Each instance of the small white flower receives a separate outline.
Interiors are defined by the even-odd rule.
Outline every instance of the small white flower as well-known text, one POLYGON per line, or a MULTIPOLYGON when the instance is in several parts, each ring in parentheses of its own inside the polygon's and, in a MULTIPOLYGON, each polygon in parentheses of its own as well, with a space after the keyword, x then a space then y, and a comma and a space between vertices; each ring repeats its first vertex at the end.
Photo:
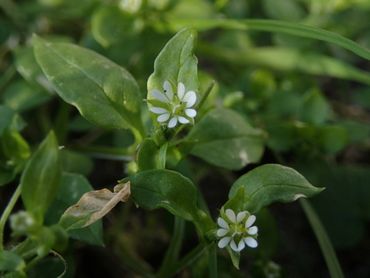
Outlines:
POLYGON ((196 102, 197 96, 194 91, 186 91, 185 86, 182 82, 179 82, 177 88, 177 93, 175 94, 173 90, 172 86, 169 81, 164 81, 163 86, 163 93, 157 89, 152 90, 151 93, 152 99, 147 101, 151 104, 149 110, 153 113, 158 115, 157 121, 162 124, 166 124, 168 128, 174 128, 178 123, 183 124, 187 124, 193 122, 195 117, 197 113, 195 109, 192 108, 196 102))
POLYGON ((229 245, 232 250, 236 252, 240 252, 242 250, 247 246, 251 248, 256 248, 258 244, 256 240, 257 236, 258 230, 257 226, 252 226, 256 220, 255 216, 246 211, 242 211, 236 214, 232 209, 226 209, 225 213, 221 213, 221 216, 217 220, 219 228, 217 231, 217 235, 220 239, 218 243, 218 248, 224 248, 229 245))
POLYGON ((35 222, 32 216, 26 211, 22 210, 10 216, 10 226, 14 233, 19 234, 26 234, 28 230, 32 228, 35 224, 35 222))

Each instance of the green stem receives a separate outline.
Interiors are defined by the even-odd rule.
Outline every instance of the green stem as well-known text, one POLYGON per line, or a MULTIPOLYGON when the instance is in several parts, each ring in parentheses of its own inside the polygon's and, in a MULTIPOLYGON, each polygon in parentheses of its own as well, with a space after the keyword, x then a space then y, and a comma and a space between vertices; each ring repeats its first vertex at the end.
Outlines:
POLYGON ((72 150, 74 150, 80 152, 85 153, 95 158, 114 160, 123 161, 132 161, 133 159, 132 153, 131 155, 129 151, 128 151, 122 148, 109 147, 103 146, 96 146, 93 145, 89 146, 70 146, 72 150))
POLYGON ((210 243, 206 243, 204 242, 202 243, 201 243, 184 257, 175 266, 169 270, 167 278, 168 277, 173 277, 179 272, 194 262, 201 256, 206 252, 209 247, 210 243))
POLYGON ((212 278, 217 278, 218 276, 217 259, 217 249, 215 244, 210 248, 209 255, 209 277, 212 278))
POLYGON ((162 264, 159 271, 158 272, 157 277, 169 277, 168 273, 170 269, 176 262, 178 258, 180 252, 184 234, 185 221, 179 217, 175 217, 174 224, 174 229, 170 244, 168 249, 167 250, 165 257, 162 262, 162 264))
POLYGON ((71 108, 69 104, 62 102, 61 101, 57 116, 55 120, 54 127, 58 140, 59 144, 63 145, 65 142, 67 137, 68 131, 69 116, 71 108))
POLYGON ((313 208, 307 200, 301 199, 300 203, 304 211, 315 234, 326 262, 331 278, 344 278, 341 268, 335 253, 334 249, 326 232, 319 218, 313 208))
POLYGON ((0 250, 1 252, 4 248, 4 244, 3 240, 4 230, 5 224, 15 205, 17 201, 21 194, 21 187, 19 184, 16 190, 13 194, 1 217, 0 220, 0 250))

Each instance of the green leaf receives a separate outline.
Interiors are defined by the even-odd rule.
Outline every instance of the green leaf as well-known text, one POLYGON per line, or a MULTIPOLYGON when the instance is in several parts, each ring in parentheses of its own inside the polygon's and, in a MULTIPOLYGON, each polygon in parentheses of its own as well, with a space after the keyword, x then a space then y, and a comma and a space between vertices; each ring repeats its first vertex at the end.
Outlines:
MULTIPOLYGON (((81 197, 84 193, 94 190, 86 178, 82 176, 77 174, 67 173, 63 173, 61 180, 61 184, 59 188, 58 192, 45 217, 45 222, 49 225, 57 223, 65 210, 69 207, 76 203, 81 197)), ((68 231, 69 236, 75 239, 88 242, 86 243, 103 246, 103 232, 102 221, 100 220, 95 223, 85 228, 73 230, 68 231)))
POLYGON ((9 163, 13 165, 17 165, 22 166, 19 164, 22 164, 28 159, 31 154, 30 149, 28 144, 19 132, 15 130, 9 130, 3 134, 3 136, 1 139, 1 144, 3 151, 3 152, 8 159, 9 163))
POLYGON ((261 208, 265 207, 274 202, 291 202, 303 197, 305 198, 310 197, 322 191, 324 189, 315 187, 308 182, 303 176, 293 169, 277 164, 265 164, 267 165, 260 166, 252 170, 238 179, 232 186, 229 193, 229 200, 225 205, 225 207, 231 207, 236 210, 247 210, 253 213, 258 212, 261 208))
POLYGON ((197 59, 193 54, 194 43, 196 36, 196 32, 191 29, 184 29, 177 33, 164 47, 157 57, 154 63, 154 73, 149 77, 147 87, 148 85, 148 99, 153 99, 151 93, 153 89, 156 89, 162 91, 164 81, 169 81, 173 86, 177 87, 178 83, 181 82, 185 85, 187 91, 192 90, 198 92, 197 59))
MULTIPOLYGON (((17 70, 22 77, 30 83, 43 88, 52 93, 53 88, 46 78, 42 71, 35 58, 34 52, 32 47, 19 47, 14 51, 15 59, 15 65, 17 70)), ((40 98, 42 93, 43 93, 44 97, 50 96, 52 95, 47 93, 39 92, 40 98)))
POLYGON ((75 106, 84 117, 95 124, 108 128, 133 128, 143 134, 140 116, 141 97, 138 85, 135 80, 128 71, 104 57, 92 51, 73 44, 65 43, 51 43, 35 36, 33 43, 36 59, 48 79, 54 86, 60 97, 67 102, 75 106))
POLYGON ((333 154, 336 153, 344 148, 349 142, 349 135, 347 129, 339 125, 329 125, 322 127, 319 131, 319 142, 322 148, 325 152, 333 154))
POLYGON ((15 178, 17 174, 21 172, 24 167, 26 162, 31 154, 30 149, 28 144, 17 130, 11 129, 7 129, 1 137, 0 140, 0 186, 7 184, 15 178))
POLYGON ((370 77, 369 72, 359 69, 345 62, 318 53, 305 51, 297 49, 285 47, 265 47, 240 49, 235 49, 235 47, 221 47, 204 43, 200 45, 200 50, 203 55, 233 64, 246 66, 255 65, 266 67, 279 71, 298 71, 304 73, 315 75, 321 75, 350 80, 354 80, 369 85, 370 83, 370 77))
POLYGON ((303 9, 296 0, 287 0, 279 2, 278 2, 274 0, 263 0, 262 3, 263 8, 267 16, 270 18, 288 21, 297 21, 302 20, 303 17, 304 19, 305 14, 303 9))
POLYGON ((129 198, 130 194, 130 182, 123 184, 117 185, 114 189, 114 193, 105 188, 100 190, 91 191, 84 194, 75 205, 71 206, 64 212, 59 221, 59 223, 64 229, 69 230, 78 229, 86 227, 94 223, 99 220, 112 210, 120 201, 125 202, 129 198))
POLYGON ((9 251, 2 250, 1 252, 0 250, 0 271, 14 271, 21 270, 25 267, 25 263, 21 257, 14 253, 9 251))
POLYGON ((6 106, 2 105, 0 105, 0 136, 3 134, 6 129, 10 126, 15 115, 15 113, 13 110, 6 106))
POLYGON ((301 200, 301 204, 304 211, 307 217, 319 243, 320 247, 325 259, 331 277, 339 278, 343 278, 345 277, 342 271, 333 247, 329 238, 322 224, 314 209, 307 200, 301 200))
POLYGON ((134 201, 143 208, 151 210, 159 208, 164 208, 173 214, 186 220, 193 221, 200 231, 206 232, 212 225, 212 221, 206 213, 198 208, 197 202, 199 192, 190 179, 185 177, 179 173, 174 171, 161 169, 140 172, 130 178, 132 186, 132 196, 134 201))
POLYGON ((93 162, 91 158, 86 155, 76 152, 65 149, 64 148, 61 152, 61 156, 62 168, 64 172, 78 173, 87 176, 90 174, 93 168, 93 162))
POLYGON ((137 155, 137 162, 139 171, 154 169, 158 168, 158 155, 159 149, 154 140, 150 139, 151 138, 147 138, 140 144, 139 149, 137 155))
POLYGON ((21 80, 20 81, 14 82, 9 86, 7 88, 4 93, 3 98, 5 104, 15 110, 20 112, 28 110, 33 108, 47 101, 51 98, 51 95, 38 88, 34 88, 30 86, 25 81, 21 80))
POLYGON ((143 23, 141 19, 123 11, 119 7, 112 5, 108 6, 104 6, 95 12, 92 17, 91 25, 92 33, 94 37, 99 43, 105 47, 107 47, 118 42, 122 42, 126 38, 134 34, 139 32, 143 27, 143 23))
POLYGON ((53 201, 58 189, 60 180, 61 170, 58 144, 55 136, 53 132, 50 132, 29 160, 23 173, 21 178, 22 194, 22 199, 27 211, 33 214, 35 218, 39 223, 43 222, 44 215, 50 205, 53 201))
POLYGON ((302 120, 314 124, 323 124, 329 117, 332 111, 330 106, 328 102, 322 94, 318 89, 311 89, 305 97, 301 113, 302 120))
POLYGON ((276 20, 260 19, 235 20, 231 19, 208 19, 204 20, 200 19, 189 19, 179 18, 171 21, 171 26, 175 31, 189 25, 199 30, 207 30, 217 28, 233 29, 249 31, 254 30, 268 32, 289 34, 290 35, 312 39, 320 40, 334 44, 344 48, 365 59, 370 60, 370 51, 351 40, 333 32, 310 26, 294 22, 294 23, 276 20))
POLYGON ((192 144, 191 154, 201 158, 214 165, 234 170, 240 169, 250 163, 258 162, 262 156, 264 148, 263 137, 261 131, 253 128, 248 124, 242 116, 232 110, 224 109, 214 109, 204 116, 191 130, 189 134, 186 138, 186 141, 192 144))

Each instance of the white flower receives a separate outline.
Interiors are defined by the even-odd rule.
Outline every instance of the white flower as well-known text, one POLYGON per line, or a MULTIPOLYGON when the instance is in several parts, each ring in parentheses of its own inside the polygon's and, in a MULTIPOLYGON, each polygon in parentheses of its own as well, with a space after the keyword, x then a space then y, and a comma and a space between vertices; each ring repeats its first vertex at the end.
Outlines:
POLYGON ((217 220, 218 226, 220 227, 217 231, 217 235, 220 239, 218 243, 218 248, 224 248, 229 245, 232 250, 236 252, 240 252, 242 250, 247 246, 251 248, 256 248, 258 244, 256 240, 258 229, 256 226, 252 226, 256 220, 255 216, 246 211, 242 211, 236 214, 232 209, 226 209, 225 214, 221 213, 222 217, 220 216, 217 220))
POLYGON ((177 92, 178 93, 174 94, 172 86, 168 81, 165 81, 163 85, 163 93, 156 89, 152 90, 151 93, 152 99, 148 100, 151 105, 149 109, 151 112, 158 115, 157 121, 162 124, 167 124, 167 128, 174 128, 178 123, 183 124, 187 124, 194 121, 193 117, 194 118, 197 114, 196 110, 192 108, 196 102, 197 96, 194 91, 186 91, 185 86, 182 82, 179 82, 177 88, 177 92))
POLYGON ((32 228, 35 224, 35 222, 33 218, 30 213, 27 212, 22 210, 10 216, 10 225, 12 230, 17 234, 26 234, 28 230, 32 228))

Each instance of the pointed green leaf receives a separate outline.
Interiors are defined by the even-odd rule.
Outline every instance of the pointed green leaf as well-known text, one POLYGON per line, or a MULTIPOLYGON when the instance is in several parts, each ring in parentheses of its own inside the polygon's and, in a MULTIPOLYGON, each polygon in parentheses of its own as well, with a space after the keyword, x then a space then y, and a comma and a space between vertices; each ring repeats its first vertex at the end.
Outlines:
MULTIPOLYGON (((154 88, 162 91, 164 81, 169 81, 175 89, 179 82, 184 84, 187 91, 192 90, 197 92, 198 88, 197 65, 197 59, 193 53, 194 44, 196 36, 196 32, 191 29, 183 29, 174 36, 164 47, 156 59, 154 65, 154 72, 148 80, 148 99, 153 99, 151 92, 154 88)), ((176 93, 176 90, 173 92, 176 93)))
POLYGON ((36 220, 41 223, 43 222, 44 214, 53 200, 58 190, 61 172, 58 143, 53 132, 50 132, 48 136, 44 140, 28 162, 21 178, 22 194, 22 199, 27 211, 33 214, 36 220))
POLYGON ((74 105, 85 118, 98 125, 108 128, 134 128, 141 131, 142 127, 140 116, 141 97, 138 86, 135 80, 128 71, 104 57, 90 50, 68 43, 54 43, 35 37, 33 42, 35 55, 36 59, 49 81, 52 83, 60 97, 70 104, 74 105))
POLYGON ((241 115, 231 110, 225 109, 214 109, 204 116, 191 130, 187 138, 187 142, 193 145, 191 152, 194 155, 201 158, 214 165, 234 170, 239 169, 250 163, 258 162, 262 156, 264 148, 263 135, 260 130, 252 128, 241 115))
POLYGON ((174 171, 161 169, 140 172, 130 178, 131 184, 132 196, 135 202, 143 208, 151 210, 159 208, 164 208, 175 215, 190 221, 193 221, 200 231, 206 232, 213 225, 212 221, 206 213, 198 208, 198 204, 197 204, 199 192, 190 179, 185 177, 179 173, 174 171))
POLYGON ((130 178, 132 186, 132 197, 137 204, 142 207, 150 210, 162 207, 168 210, 172 213, 187 220, 192 220, 197 210, 197 206, 198 192, 191 180, 174 171, 168 170, 147 170, 139 173, 130 178))
POLYGON ((293 169, 277 164, 266 164, 252 170, 238 179, 232 186, 229 193, 229 200, 225 205, 225 207, 230 207, 236 210, 247 210, 254 213, 274 202, 292 202, 302 197, 305 198, 310 197, 322 191, 324 189, 315 187, 308 182, 303 176, 293 169))

